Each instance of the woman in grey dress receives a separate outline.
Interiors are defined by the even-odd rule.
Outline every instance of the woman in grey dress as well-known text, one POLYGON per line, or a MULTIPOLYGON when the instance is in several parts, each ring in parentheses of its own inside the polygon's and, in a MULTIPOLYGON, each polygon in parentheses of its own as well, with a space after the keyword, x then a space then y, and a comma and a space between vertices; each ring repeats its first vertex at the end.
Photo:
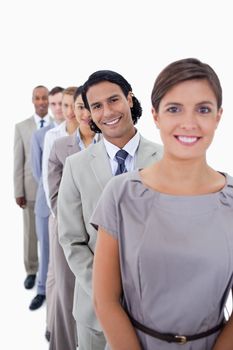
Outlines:
POLYGON ((224 324, 224 304, 232 286, 233 274, 233 178, 226 174, 215 171, 207 164, 206 153, 222 115, 222 91, 218 77, 210 66, 195 59, 190 58, 173 62, 162 71, 155 82, 152 93, 152 111, 155 123, 159 129, 164 146, 164 154, 162 160, 147 168, 113 178, 106 187, 92 218, 91 223, 99 229, 94 262, 94 275, 93 279, 95 308, 108 342, 108 349, 117 350, 174 350, 182 348, 186 350, 233 350, 233 316, 224 324))

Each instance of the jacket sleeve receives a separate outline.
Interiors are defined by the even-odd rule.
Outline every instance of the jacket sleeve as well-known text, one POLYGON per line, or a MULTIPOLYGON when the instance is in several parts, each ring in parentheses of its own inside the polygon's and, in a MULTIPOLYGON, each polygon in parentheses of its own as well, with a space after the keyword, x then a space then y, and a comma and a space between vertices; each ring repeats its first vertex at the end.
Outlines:
POLYGON ((24 179, 25 175, 24 171, 25 161, 25 151, 22 136, 18 125, 15 126, 14 143, 14 192, 15 198, 25 196, 24 179))
POLYGON ((62 176, 63 166, 63 165, 59 159, 58 160, 56 149, 56 143, 55 141, 51 150, 48 161, 48 180, 49 198, 51 206, 52 211, 55 216, 57 216, 57 203, 58 193, 62 176))
POLYGON ((49 133, 46 133, 44 140, 44 144, 42 160, 42 181, 45 193, 47 205, 51 210, 51 204, 49 198, 48 178, 48 161, 51 149, 51 146, 54 141, 49 133))
POLYGON ((93 257, 93 253, 88 245, 88 234, 85 227, 81 197, 78 183, 74 179, 70 162, 69 157, 66 160, 58 195, 58 229, 59 241, 62 246, 68 263, 78 282, 85 291, 91 298, 92 294, 92 279, 93 257))
POLYGON ((39 183, 42 173, 42 151, 39 142, 39 140, 37 132, 34 132, 32 136, 31 147, 31 167, 33 175, 33 176, 38 184, 39 183))

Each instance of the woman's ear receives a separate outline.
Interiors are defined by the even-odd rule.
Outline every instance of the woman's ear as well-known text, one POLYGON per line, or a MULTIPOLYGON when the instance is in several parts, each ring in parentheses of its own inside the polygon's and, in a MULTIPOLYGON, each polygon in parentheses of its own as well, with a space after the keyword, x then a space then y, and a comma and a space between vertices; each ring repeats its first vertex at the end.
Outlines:
POLYGON ((158 114, 155 110, 153 107, 151 111, 152 111, 153 118, 157 128, 159 129, 159 121, 158 114))
POLYGON ((223 110, 224 109, 220 108, 219 109, 217 113, 216 122, 216 128, 217 128, 222 116, 223 110))

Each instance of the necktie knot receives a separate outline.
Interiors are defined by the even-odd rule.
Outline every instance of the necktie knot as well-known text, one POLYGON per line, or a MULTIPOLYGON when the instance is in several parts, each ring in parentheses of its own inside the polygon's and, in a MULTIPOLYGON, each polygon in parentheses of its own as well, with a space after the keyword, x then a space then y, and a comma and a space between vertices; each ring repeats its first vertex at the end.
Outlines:
POLYGON ((115 157, 118 163, 118 167, 116 172, 115 175, 117 175, 127 172, 127 170, 125 166, 125 162, 127 155, 128 157, 128 152, 122 149, 121 149, 116 153, 115 157))
POLYGON ((46 120, 42 119, 40 121, 40 127, 41 129, 44 125, 45 121, 46 120))

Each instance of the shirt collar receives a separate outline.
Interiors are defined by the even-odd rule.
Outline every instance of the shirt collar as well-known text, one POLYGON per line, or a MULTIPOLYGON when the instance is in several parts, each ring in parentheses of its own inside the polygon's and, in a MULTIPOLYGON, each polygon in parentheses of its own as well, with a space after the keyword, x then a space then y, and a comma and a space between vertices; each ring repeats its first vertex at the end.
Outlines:
POLYGON ((38 115, 35 113, 34 116, 35 121, 37 125, 41 123, 39 122, 43 119, 47 125, 48 124, 50 123, 50 118, 49 114, 48 114, 42 118, 38 115))
MULTIPOLYGON (((77 140, 78 144, 82 150, 83 148, 84 150, 85 146, 81 138, 80 131, 78 127, 77 130, 77 140)), ((92 144, 94 144, 98 142, 98 134, 95 134, 94 138, 93 136, 92 144)))
MULTIPOLYGON (((122 149, 123 149, 128 152, 128 154, 133 158, 138 147, 140 139, 140 135, 138 131, 136 129, 136 133, 122 149)), ((114 159, 117 152, 118 151, 121 149, 108 141, 103 137, 103 141, 105 145, 107 153, 112 160, 114 159)))

